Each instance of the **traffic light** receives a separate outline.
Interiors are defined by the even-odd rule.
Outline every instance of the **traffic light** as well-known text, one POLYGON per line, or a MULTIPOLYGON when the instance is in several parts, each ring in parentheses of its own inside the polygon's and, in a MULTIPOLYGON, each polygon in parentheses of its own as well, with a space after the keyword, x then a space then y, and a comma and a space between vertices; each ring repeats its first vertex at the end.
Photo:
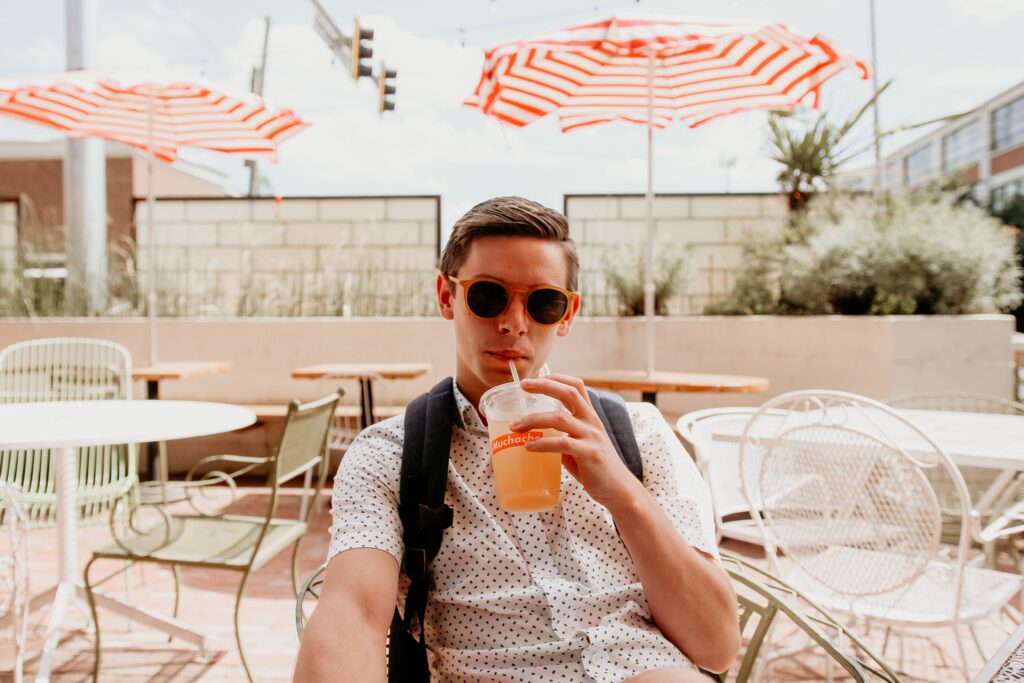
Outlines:
POLYGON ((395 108, 395 102, 392 97, 396 92, 395 80, 397 76, 397 70, 386 68, 386 65, 382 62, 380 68, 380 72, 378 80, 379 98, 379 112, 382 116, 385 111, 393 111, 395 108))
POLYGON ((374 33, 372 29, 360 27, 359 19, 355 17, 353 34, 351 40, 351 61, 352 75, 355 80, 372 75, 371 59, 373 54, 372 41, 374 33))

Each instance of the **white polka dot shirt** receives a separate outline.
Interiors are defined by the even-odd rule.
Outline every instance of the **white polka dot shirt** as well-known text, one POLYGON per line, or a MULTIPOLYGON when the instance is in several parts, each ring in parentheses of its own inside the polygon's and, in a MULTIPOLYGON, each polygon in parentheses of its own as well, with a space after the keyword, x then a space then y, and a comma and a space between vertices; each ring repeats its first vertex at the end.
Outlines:
MULTIPOLYGON (((507 513, 497 506, 486 428, 474 408, 456 387, 456 399, 463 426, 453 426, 446 501, 454 510, 454 525, 445 531, 440 551, 430 567, 433 581, 426 610, 425 627, 432 681, 544 682, 555 681, 618 682, 652 668, 693 666, 655 627, 636 570, 606 508, 595 502, 563 468, 560 505, 541 513, 507 513)), ((329 558, 352 548, 384 549, 400 562, 403 553, 402 526, 398 510, 404 415, 368 427, 351 445, 336 474, 333 492, 333 522, 329 558)), ((690 545, 717 558, 709 493, 698 471, 657 409, 649 404, 628 404, 628 410, 644 463, 644 483, 690 545)), ((403 608, 408 581, 403 575, 398 604, 403 608)))

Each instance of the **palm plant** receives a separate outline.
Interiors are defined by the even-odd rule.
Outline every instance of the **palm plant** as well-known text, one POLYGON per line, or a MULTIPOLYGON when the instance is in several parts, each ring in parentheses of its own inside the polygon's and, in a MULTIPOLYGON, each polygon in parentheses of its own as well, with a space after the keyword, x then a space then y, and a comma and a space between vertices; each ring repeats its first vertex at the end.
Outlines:
POLYGON ((829 188, 836 172, 841 166, 864 151, 863 147, 851 144, 848 139, 849 133, 868 109, 890 85, 890 80, 876 91, 870 99, 840 125, 829 122, 824 112, 818 114, 810 122, 787 111, 773 111, 768 116, 770 157, 784 167, 777 177, 789 199, 790 211, 801 211, 816 192, 829 188), (790 125, 795 119, 802 122, 797 126, 790 125))

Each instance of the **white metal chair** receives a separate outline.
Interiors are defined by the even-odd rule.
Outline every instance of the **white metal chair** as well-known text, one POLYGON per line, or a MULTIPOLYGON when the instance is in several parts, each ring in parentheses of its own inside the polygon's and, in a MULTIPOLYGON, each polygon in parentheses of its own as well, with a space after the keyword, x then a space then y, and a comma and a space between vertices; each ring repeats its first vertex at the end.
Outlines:
POLYGON ((743 496, 739 479, 739 445, 733 442, 713 440, 714 427, 732 423, 744 424, 756 412, 757 408, 737 407, 704 409, 688 413, 679 418, 676 424, 677 433, 692 447, 696 463, 709 487, 711 494, 718 543, 727 538, 757 545, 763 545, 763 539, 749 512, 749 506, 743 496))
MULTIPOLYGON (((132 399, 131 356, 122 345, 103 340, 86 338, 46 338, 17 343, 0 350, 0 403, 132 399)), ((76 460, 77 490, 76 504, 80 518, 106 520, 101 513, 110 509, 137 482, 135 446, 123 445, 79 448, 76 460)), ((52 451, 48 448, 10 451, 0 451, 0 481, 19 484, 30 525, 35 527, 55 525, 55 506, 56 498, 52 451)))
POLYGON ((761 501, 751 512, 765 539, 766 554, 778 574, 828 610, 896 629, 947 627, 953 629, 965 678, 967 674, 964 626, 969 630, 980 653, 985 656, 974 628, 976 622, 1001 610, 1021 587, 1021 576, 967 565, 972 532, 976 532, 976 518, 963 477, 941 448, 903 415, 880 402, 847 393, 813 390, 787 393, 766 402, 748 422, 740 442, 740 479, 747 502, 761 501), (958 496, 961 514, 959 539, 949 554, 941 551, 942 515, 932 482, 943 479, 958 496), (788 570, 783 571, 780 552, 787 558, 788 570))
POLYGON ((12 667, 13 683, 22 683, 29 610, 29 569, 28 564, 29 548, 28 519, 22 504, 20 489, 12 484, 0 482, 0 520, 7 529, 0 529, 4 539, 0 544, 0 548, 5 548, 8 552, 0 553, 0 617, 10 617, 3 620, 10 624, 11 636, 10 641, 13 646, 13 663, 12 667))
MULTIPOLYGON (((999 397, 984 394, 946 391, 905 394, 885 399, 886 404, 899 409, 909 409, 1014 415, 1024 416, 1024 404, 999 397)), ((975 507, 986 524, 1022 498, 1022 478, 1015 473, 980 467, 959 467, 975 507)), ((945 517, 944 540, 954 538, 958 532, 956 524, 959 511, 956 506, 958 502, 954 491, 944 485, 941 479, 933 483, 945 517)), ((986 547, 986 554, 994 564, 994 547, 990 543, 986 547)))

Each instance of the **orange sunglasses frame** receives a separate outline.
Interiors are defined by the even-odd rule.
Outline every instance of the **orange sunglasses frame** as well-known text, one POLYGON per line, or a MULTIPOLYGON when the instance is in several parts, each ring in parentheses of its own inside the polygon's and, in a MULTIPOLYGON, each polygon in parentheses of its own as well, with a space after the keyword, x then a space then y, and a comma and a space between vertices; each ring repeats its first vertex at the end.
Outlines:
MULTIPOLYGON (((557 291, 566 296, 567 302, 566 311, 560 319, 551 323, 544 323, 535 319, 527 306, 525 306, 528 315, 535 324, 547 327, 561 323, 569 316, 572 311, 575 300, 579 297, 579 293, 570 291, 553 285, 541 285, 533 288, 512 286, 494 278, 486 277, 478 277, 467 279, 459 279, 448 274, 448 279, 457 285, 462 285, 465 292, 475 283, 483 281, 494 283, 502 287, 511 294, 518 292, 524 293, 524 303, 528 300, 529 296, 536 291, 548 289, 557 291)), ((512 296, 509 296, 505 308, 493 317, 487 318, 478 315, 469 307, 468 296, 464 296, 465 306, 472 316, 484 320, 492 320, 499 317, 507 311, 512 302, 512 296)))

